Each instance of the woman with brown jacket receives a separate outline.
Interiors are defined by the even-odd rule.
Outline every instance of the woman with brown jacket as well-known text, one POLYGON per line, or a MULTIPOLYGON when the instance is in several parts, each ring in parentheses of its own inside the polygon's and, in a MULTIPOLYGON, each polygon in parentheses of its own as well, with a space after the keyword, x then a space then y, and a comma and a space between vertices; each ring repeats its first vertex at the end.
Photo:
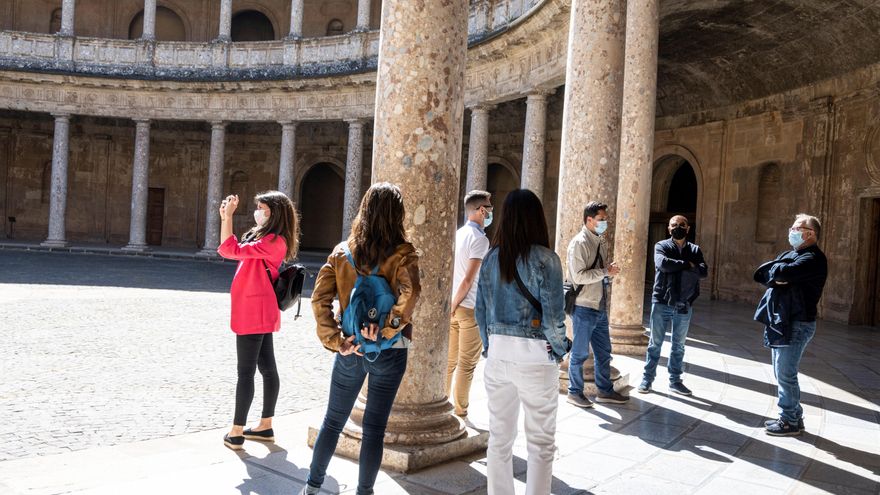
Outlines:
POLYGON ((348 239, 336 247, 318 274, 312 297, 312 305, 317 324, 317 335, 326 349, 336 353, 326 414, 315 443, 308 481, 300 494, 317 494, 324 481, 328 464, 336 448, 339 436, 351 412, 364 381, 368 377, 369 394, 364 413, 357 495, 372 494, 383 453, 385 430, 392 405, 406 369, 407 353, 411 338, 411 317, 420 292, 418 258, 414 247, 407 241, 403 224, 405 213, 401 192, 398 187, 388 183, 377 183, 366 192, 348 239), (358 275, 369 275, 377 266, 379 275, 387 281, 397 300, 385 321, 361 329, 362 338, 373 341, 401 336, 392 347, 381 352, 374 362, 364 357, 354 335, 346 337, 340 327, 341 315, 348 306, 350 296, 358 275), (339 317, 333 313, 333 299, 338 296, 340 306, 339 317), (348 259, 346 246, 351 253, 356 269, 348 259))

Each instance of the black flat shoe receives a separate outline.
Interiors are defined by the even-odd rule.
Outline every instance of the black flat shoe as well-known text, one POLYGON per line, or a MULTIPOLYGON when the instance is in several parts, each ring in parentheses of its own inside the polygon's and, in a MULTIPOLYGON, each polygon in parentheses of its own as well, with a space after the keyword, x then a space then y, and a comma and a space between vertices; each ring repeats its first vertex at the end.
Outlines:
POLYGON ((223 438, 224 445, 233 450, 242 450, 245 439, 245 436, 234 436, 230 437, 227 433, 223 438))
POLYGON ((272 428, 268 428, 270 429, 255 432, 251 429, 244 430, 243 435, 244 439, 261 441, 270 442, 274 442, 274 433, 272 428))

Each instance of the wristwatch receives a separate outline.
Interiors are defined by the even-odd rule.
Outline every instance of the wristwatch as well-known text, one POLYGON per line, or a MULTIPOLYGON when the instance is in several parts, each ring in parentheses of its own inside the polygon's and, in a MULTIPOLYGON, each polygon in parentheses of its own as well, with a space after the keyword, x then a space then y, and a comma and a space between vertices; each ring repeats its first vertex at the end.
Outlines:
POLYGON ((399 327, 400 325, 400 318, 396 316, 390 320, 390 327, 395 329, 399 327))

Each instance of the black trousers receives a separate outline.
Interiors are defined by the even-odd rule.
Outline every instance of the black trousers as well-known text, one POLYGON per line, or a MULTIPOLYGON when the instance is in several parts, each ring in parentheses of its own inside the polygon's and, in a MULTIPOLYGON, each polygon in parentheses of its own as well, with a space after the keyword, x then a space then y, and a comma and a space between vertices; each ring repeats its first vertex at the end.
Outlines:
POLYGON ((254 397, 254 378, 257 367, 262 375, 264 389, 262 418, 274 417, 279 390, 279 378, 275 361, 272 332, 265 334, 243 335, 236 335, 238 376, 236 390, 236 399, 235 412, 233 425, 246 426, 248 412, 254 397))

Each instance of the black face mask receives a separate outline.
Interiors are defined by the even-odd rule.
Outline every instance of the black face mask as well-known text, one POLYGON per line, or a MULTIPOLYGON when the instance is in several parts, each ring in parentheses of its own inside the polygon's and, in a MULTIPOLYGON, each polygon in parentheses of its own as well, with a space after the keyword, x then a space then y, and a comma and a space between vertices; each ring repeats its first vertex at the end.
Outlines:
POLYGON ((673 239, 677 240, 681 240, 685 238, 687 234, 687 232, 686 228, 682 227, 678 227, 674 228, 671 232, 673 239))

